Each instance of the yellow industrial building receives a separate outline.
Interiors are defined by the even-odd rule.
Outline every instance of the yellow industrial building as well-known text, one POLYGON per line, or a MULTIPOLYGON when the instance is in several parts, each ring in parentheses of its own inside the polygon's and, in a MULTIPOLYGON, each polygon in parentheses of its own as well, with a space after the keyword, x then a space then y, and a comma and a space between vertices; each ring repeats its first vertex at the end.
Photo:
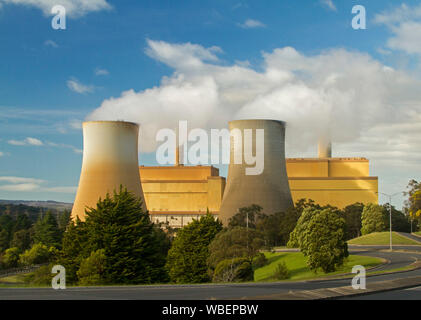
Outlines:
MULTIPOLYGON (((142 186, 146 205, 154 222, 168 222, 171 227, 181 227, 204 214, 209 210, 213 215, 217 215, 221 204, 226 181, 224 177, 219 176, 219 170, 211 166, 178 166, 139 167, 142 186)), ((311 199, 323 206, 328 204, 342 208, 355 202, 378 203, 378 177, 369 177, 369 161, 364 158, 328 158, 294 158, 286 159, 286 165, 289 183, 294 202, 302 198, 311 199)))
POLYGON ((221 205, 225 184, 225 178, 218 175, 220 170, 212 166, 189 166, 178 165, 174 166, 159 166, 149 167, 143 166, 139 167, 142 187, 146 204, 153 221, 167 223, 173 227, 181 227, 198 218, 209 210, 212 215, 217 215, 221 205))

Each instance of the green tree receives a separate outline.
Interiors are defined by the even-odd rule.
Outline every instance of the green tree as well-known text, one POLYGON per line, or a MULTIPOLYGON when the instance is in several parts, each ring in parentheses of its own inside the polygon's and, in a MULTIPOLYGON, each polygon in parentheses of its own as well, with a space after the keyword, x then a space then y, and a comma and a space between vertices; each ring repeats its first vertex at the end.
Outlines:
POLYGON ((230 228, 226 229, 219 233, 211 243, 209 247, 210 255, 209 254, 208 264, 212 273, 213 273, 218 263, 224 260, 239 258, 244 258, 252 264, 254 258, 264 246, 264 241, 263 236, 257 229, 249 229, 237 226, 239 227, 230 228))
POLYGON ((301 251, 307 258, 307 264, 310 269, 316 272, 319 268, 326 273, 335 271, 337 267, 342 265, 345 258, 348 257, 348 249, 345 237, 345 221, 337 210, 331 209, 314 209, 308 208, 303 213, 304 219, 298 223, 296 229, 299 227, 300 231, 297 235, 297 240, 301 251), (303 225, 299 224, 303 221, 303 225))
POLYGON ((77 283, 77 271, 79 270, 82 260, 86 258, 90 255, 90 251, 88 245, 88 234, 86 229, 85 222, 80 221, 78 217, 75 221, 71 221, 67 228, 66 232, 64 234, 62 242, 62 248, 59 254, 57 264, 63 265, 66 269, 66 283, 73 284, 77 283))
POLYGON ((362 235, 364 235, 375 232, 381 232, 386 230, 386 226, 384 222, 384 208, 380 205, 370 203, 365 206, 362 215, 362 227, 361 231, 362 235))
POLYGON ((5 250, 9 248, 9 235, 6 229, 4 229, 0 227, 0 253, 5 251, 5 250))
POLYGON ((171 281, 178 283, 196 283, 205 282, 210 280, 207 270, 207 260, 209 256, 209 245, 214 238, 222 229, 222 223, 209 214, 203 216, 198 220, 194 220, 179 231, 173 242, 168 254, 166 265, 171 281))
POLYGON ((27 266, 32 266, 30 265, 45 263, 49 261, 49 260, 52 256, 52 251, 45 245, 41 243, 38 243, 33 245, 31 249, 27 250, 19 256, 19 264, 27 266))
POLYGON ((77 271, 77 275, 79 280, 79 284, 87 286, 90 285, 99 285, 104 283, 104 274, 106 261, 105 250, 100 248, 99 250, 92 252, 89 257, 85 259, 81 262, 79 270, 77 271))
POLYGON ((31 243, 30 231, 26 229, 20 229, 22 230, 15 231, 11 242, 11 246, 13 247, 17 247, 22 252, 29 248, 31 243))
POLYGON ((364 204, 360 203, 355 203, 345 207, 343 210, 343 216, 345 220, 346 228, 346 238, 347 240, 355 238, 361 236, 362 220, 362 213, 364 209, 364 204))
POLYGON ((35 243, 42 243, 49 247, 54 246, 52 247, 61 248, 61 233, 58 227, 57 221, 53 214, 48 210, 44 216, 40 216, 34 226, 34 239, 35 243))
POLYGON ((248 207, 239 208, 237 213, 234 216, 230 218, 228 225, 229 228, 237 227, 237 226, 250 228, 255 229, 257 222, 265 216, 263 212, 262 213, 263 208, 258 205, 254 204, 248 207))
MULTIPOLYGON (((391 209, 392 213, 392 231, 411 233, 411 225, 410 216, 405 215, 402 211, 397 210, 393 205, 391 209)), ((390 226, 390 213, 389 204, 387 203, 383 205, 383 219, 385 227, 385 230, 389 230, 390 226)))
POLYGON ((245 258, 235 258, 231 259, 221 260, 217 265, 214 272, 212 282, 228 282, 249 281, 253 281, 254 277, 254 273, 253 271, 252 264, 245 258))
POLYGON ((6 268, 13 268, 18 266, 19 256, 19 255, 20 252, 18 248, 13 247, 6 250, 2 258, 2 261, 6 268))
POLYGON ((87 233, 87 247, 91 252, 104 248, 106 259, 104 274, 104 278, 107 283, 129 284, 163 282, 167 280, 167 274, 165 268, 166 257, 169 244, 161 229, 151 222, 149 214, 142 209, 142 200, 136 197, 130 192, 120 186, 120 192, 115 192, 111 197, 108 193, 104 199, 98 201, 96 208, 90 208, 86 210, 86 220, 85 225, 87 233))

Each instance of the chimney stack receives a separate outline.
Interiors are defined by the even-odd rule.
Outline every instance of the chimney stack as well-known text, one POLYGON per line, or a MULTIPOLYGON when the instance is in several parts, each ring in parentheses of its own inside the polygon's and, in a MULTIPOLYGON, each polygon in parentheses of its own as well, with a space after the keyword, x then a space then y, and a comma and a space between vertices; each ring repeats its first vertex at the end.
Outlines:
POLYGON ((332 146, 330 140, 328 139, 320 138, 318 144, 318 158, 331 158, 332 156, 332 146))

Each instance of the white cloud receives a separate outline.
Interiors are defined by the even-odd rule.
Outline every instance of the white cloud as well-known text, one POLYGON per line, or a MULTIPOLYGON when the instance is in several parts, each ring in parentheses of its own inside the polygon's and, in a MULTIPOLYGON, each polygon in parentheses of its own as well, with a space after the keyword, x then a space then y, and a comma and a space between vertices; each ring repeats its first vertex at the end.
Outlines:
POLYGON ((54 48, 58 48, 58 47, 57 43, 52 40, 46 40, 44 43, 45 46, 50 46, 54 48))
POLYGON ((333 11, 337 11, 337 9, 333 1, 331 0, 320 0, 320 1, 324 6, 333 11))
POLYGON ((9 176, 0 176, 0 181, 3 181, 15 184, 23 184, 40 184, 45 182, 45 180, 30 178, 19 177, 9 176))
POLYGON ((64 144, 60 143, 48 142, 48 141, 44 143, 44 142, 40 140, 35 138, 27 137, 26 139, 22 140, 9 140, 8 143, 12 145, 21 146, 47 146, 61 148, 65 148, 70 149, 75 153, 79 154, 83 151, 71 145, 64 144))
POLYGON ((393 35, 387 42, 387 47, 391 49, 405 52, 409 54, 421 54, 421 5, 415 6, 408 6, 405 4, 402 5, 393 9, 375 15, 374 22, 381 25, 386 25, 393 35))
POLYGON ((60 0, 59 2, 56 0, 0 0, 0 9, 2 4, 9 4, 20 5, 30 7, 35 7, 41 10, 47 16, 52 15, 51 10, 55 5, 62 5, 66 10, 66 14, 70 17, 74 18, 78 18, 83 16, 91 12, 96 12, 104 10, 109 10, 113 7, 105 0, 60 0))
POLYGON ((335 156, 355 157, 369 157, 374 168, 370 173, 381 175, 380 189, 384 192, 396 192, 387 188, 410 178, 421 178, 417 173, 421 172, 421 140, 417 139, 421 133, 421 81, 405 71, 391 68, 374 59, 368 54, 340 49, 330 49, 314 55, 305 55, 290 47, 280 48, 263 53, 263 63, 258 72, 247 65, 220 65, 215 51, 199 45, 187 44, 174 44, 149 40, 147 51, 151 57, 172 67, 175 71, 172 75, 163 77, 159 86, 136 92, 132 89, 122 92, 121 96, 107 99, 89 116, 87 120, 123 120, 141 123, 140 148, 143 152, 152 152, 156 149, 155 135, 160 128, 176 128, 179 120, 187 120, 189 128, 226 128, 229 120, 251 118, 268 118, 287 121, 286 140, 287 157, 315 156, 318 137, 328 133, 332 137, 335 156), (399 177, 390 173, 393 168, 399 173, 399 177))
POLYGON ((244 23, 237 24, 242 28, 246 29, 257 28, 261 28, 266 27, 266 25, 260 21, 258 20, 251 19, 247 19, 244 23))
POLYGON ((55 143, 51 142, 47 142, 47 145, 52 147, 65 148, 71 149, 74 153, 79 154, 83 153, 83 151, 82 150, 75 147, 74 146, 60 143, 60 144, 55 143))
POLYGON ((78 129, 76 130, 82 129, 82 121, 77 119, 72 119, 69 124, 72 129, 78 129))
POLYGON ((9 140, 8 143, 12 145, 21 146, 26 146, 30 145, 35 146, 42 146, 43 144, 43 142, 37 138, 27 137, 26 139, 22 140, 9 140))
POLYGON ((77 93, 82 94, 90 93, 94 91, 94 86, 86 85, 85 85, 81 83, 76 79, 70 79, 67 81, 67 85, 69 89, 77 93))
POLYGON ((105 69, 101 68, 96 68, 95 71, 95 75, 100 76, 105 75, 109 75, 109 71, 105 69))
MULTIPOLYGON (((246 66, 232 65, 220 66, 214 50, 191 44, 173 44, 148 40, 148 47, 146 51, 153 58, 166 64, 175 69, 174 75, 163 78, 160 85, 137 93, 132 89, 122 93, 120 97, 106 99, 87 119, 92 120, 114 120, 121 119, 141 123, 141 151, 153 151, 155 147, 155 134, 159 128, 175 128, 178 120, 188 120, 190 128, 219 128, 227 126, 227 122, 235 118, 270 118, 288 121, 287 141, 291 152, 302 152, 315 145, 319 135, 330 133, 338 144, 358 140, 366 130, 381 125, 395 123, 409 123, 414 119, 411 115, 421 111, 421 94, 419 90, 421 82, 398 70, 394 70, 382 64, 366 54, 338 49, 328 50, 317 55, 307 56, 289 47, 276 49, 272 52, 263 54, 264 62, 262 71, 258 72, 246 66)), ((365 150, 369 150, 370 145, 366 145, 365 150)))
POLYGON ((4 152, 0 152, 0 157, 2 157, 6 154, 4 152))
POLYGON ((78 187, 44 187, 43 185, 47 183, 47 181, 40 179, 22 177, 6 176, 0 176, 0 189, 1 191, 20 192, 45 192, 68 193, 75 193, 78 187), (1 184, 3 182, 7 182, 7 184, 1 184))

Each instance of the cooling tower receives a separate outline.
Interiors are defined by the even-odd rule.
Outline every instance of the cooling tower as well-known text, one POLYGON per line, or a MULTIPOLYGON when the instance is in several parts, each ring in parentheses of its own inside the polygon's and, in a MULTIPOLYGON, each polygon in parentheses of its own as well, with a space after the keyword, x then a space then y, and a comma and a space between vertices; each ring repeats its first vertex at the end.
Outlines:
POLYGON ((95 207, 100 197, 104 199, 107 193, 113 194, 114 190, 119 190, 120 185, 126 188, 144 201, 138 166, 138 140, 139 126, 134 123, 119 121, 91 121, 83 123, 83 160, 81 174, 77 193, 71 215, 74 220, 77 216, 83 221, 85 218, 85 207, 95 207))
POLYGON ((318 157, 321 158, 331 158, 332 156, 332 148, 330 140, 329 140, 325 138, 320 138, 318 144, 318 157))
POLYGON ((255 204, 262 207, 264 213, 269 214, 284 211, 293 206, 293 204, 287 176, 285 158, 285 122, 272 120, 239 120, 229 122, 229 128, 231 133, 230 146, 230 162, 228 172, 227 185, 225 189, 224 195, 219 214, 219 218, 226 227, 230 218, 235 214, 239 208, 245 207, 255 204), (256 129, 264 129, 264 165, 262 173, 258 175, 250 175, 246 174, 246 168, 251 166, 244 161, 247 150, 246 144, 252 145, 253 155, 256 155, 256 129), (239 142, 232 134, 236 130, 242 133, 243 140, 239 142), (253 135, 247 139, 246 135, 244 134, 246 129, 252 129, 253 135), (239 161, 238 154, 242 154, 242 161, 239 161))

